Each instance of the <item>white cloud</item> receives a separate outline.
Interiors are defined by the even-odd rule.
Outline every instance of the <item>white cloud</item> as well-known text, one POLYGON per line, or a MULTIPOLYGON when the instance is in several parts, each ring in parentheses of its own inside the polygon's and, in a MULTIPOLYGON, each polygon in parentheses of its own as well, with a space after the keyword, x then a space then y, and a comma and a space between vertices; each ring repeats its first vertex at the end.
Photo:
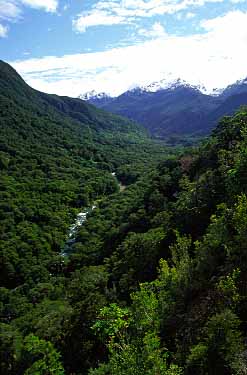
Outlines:
POLYGON ((161 24, 160 22, 155 22, 151 28, 152 29, 146 29, 142 28, 138 30, 138 34, 145 37, 150 38, 159 38, 167 36, 167 34, 164 28, 161 24))
POLYGON ((13 20, 18 19, 21 13, 21 10, 14 1, 4 0, 0 0, 0 18, 6 20, 13 20))
MULTIPOLYGON (((45 10, 43 11, 54 13, 57 9, 59 0, 0 0, 0 20, 4 20, 6 22, 15 22, 21 19, 23 15, 23 7, 30 7, 36 9, 45 10)), ((6 36, 9 27, 1 25, 0 30, 0 36, 6 36)))
POLYGON ((212 41, 212 45, 214 48, 217 46, 219 53, 225 51, 226 56, 230 54, 234 56, 236 55, 245 56, 247 49, 247 13, 239 11, 232 11, 227 14, 223 16, 208 20, 202 21, 201 25, 208 33, 208 37, 212 41))
POLYGON ((1 23, 0 25, 0 38, 3 38, 7 36, 8 28, 7 27, 2 25, 1 23))
MULTIPOLYGON (((11 63, 20 72, 30 85, 42 91, 64 95, 75 96, 92 89, 109 92, 116 95, 137 84, 144 84, 166 77, 170 79, 179 77, 193 84, 201 83, 209 89, 224 87, 247 75, 247 13, 236 11, 214 19, 202 21, 202 33, 188 36, 175 36, 166 34, 159 37, 134 46, 112 49, 105 52, 77 54, 60 57, 45 57, 41 59, 32 59, 11 63)), ((161 27, 157 23, 153 30, 160 31, 161 27)))
POLYGON ((211 19, 201 21, 201 25, 205 30, 222 34, 222 32, 226 32, 227 31, 234 36, 235 35, 237 29, 237 33, 239 33, 241 28, 245 33, 247 29, 246 18, 246 12, 243 12, 239 10, 235 11, 231 11, 224 15, 211 19))
POLYGON ((191 12, 187 12, 186 14, 186 18, 189 19, 191 19, 195 17, 196 15, 196 14, 191 12))
POLYGON ((156 22, 153 26, 151 30, 150 35, 153 37, 163 37, 167 35, 164 28, 161 24, 162 23, 156 22))
POLYGON ((21 0, 21 1, 23 4, 32 8, 40 9, 44 9, 47 12, 54 12, 57 10, 58 4, 58 0, 21 0))
POLYGON ((81 13, 74 19, 73 24, 74 29, 78 32, 85 32, 88 27, 103 25, 108 25, 130 23, 136 20, 136 18, 150 17, 167 14, 173 14, 192 7, 202 6, 208 3, 213 3, 222 2, 225 0, 149 0, 145 1, 141 0, 124 0, 120 1, 104 0, 93 5, 90 11, 81 13))
POLYGON ((87 28, 92 26, 107 25, 112 25, 117 24, 128 23, 125 18, 121 16, 108 14, 106 11, 102 10, 98 10, 96 9, 93 14, 89 14, 84 16, 79 16, 77 19, 73 20, 73 25, 74 29, 78 32, 85 32, 87 28))

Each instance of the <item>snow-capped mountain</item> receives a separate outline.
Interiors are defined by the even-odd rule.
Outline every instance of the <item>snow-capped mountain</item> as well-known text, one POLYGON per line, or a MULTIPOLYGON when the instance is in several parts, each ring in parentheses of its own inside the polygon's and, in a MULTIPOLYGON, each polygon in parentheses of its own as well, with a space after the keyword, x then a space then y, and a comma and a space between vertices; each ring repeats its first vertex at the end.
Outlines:
POLYGON ((87 101, 91 104, 92 104, 100 108, 109 103, 113 98, 108 94, 104 92, 97 92, 96 90, 92 90, 90 91, 80 95, 78 98, 82 100, 87 101))
MULTIPOLYGON (((204 94, 209 95, 216 96, 221 95, 225 88, 215 88, 211 90, 207 88, 201 83, 196 84, 192 84, 180 78, 172 79, 168 78, 164 78, 158 81, 150 82, 144 85, 137 85, 134 87, 119 95, 119 96, 124 95, 130 95, 134 94, 139 95, 145 93, 154 93, 160 91, 167 90, 171 90, 169 91, 175 90, 179 88, 188 88, 199 91, 204 94)), ((79 98, 83 100, 88 101, 92 104, 94 101, 101 102, 99 101, 105 102, 105 101, 109 102, 110 100, 116 98, 111 95, 104 92, 99 92, 95 90, 90 91, 80 95, 79 98)))
POLYGON ((174 90, 178 88, 179 87, 186 87, 201 91, 205 91, 206 89, 204 86, 200 85, 192 85, 190 84, 186 81, 180 78, 175 79, 171 80, 164 79, 150 83, 146 85, 140 86, 139 89, 144 92, 155 92, 163 90, 174 90))
MULTIPOLYGON (((159 91, 168 90, 172 91, 181 88, 188 88, 199 91, 203 94, 213 96, 219 96, 222 94, 227 95, 238 92, 242 92, 247 90, 247 78, 240 80, 233 84, 226 87, 220 88, 211 88, 205 87, 202 83, 192 84, 185 80, 180 78, 171 79, 169 73, 167 78, 163 78, 160 80, 148 83, 144 85, 137 85, 131 88, 125 92, 120 94, 119 96, 126 95, 149 93, 154 93, 159 91)), ((107 103, 116 98, 115 97, 105 92, 99 92, 95 90, 92 90, 82 94, 78 97, 83 100, 88 101, 91 103, 97 101, 98 105, 102 101, 103 104, 107 103)))
POLYGON ((224 89, 214 89, 210 91, 200 84, 193 85, 180 78, 172 80, 164 79, 144 85, 137 86, 114 98, 104 93, 91 92, 80 97, 88 102, 106 110, 129 118, 138 122, 144 126, 156 137, 166 138, 172 135, 183 137, 185 135, 206 134, 215 126, 217 122, 222 116, 231 114, 235 111, 242 105, 247 105, 247 78, 237 82, 224 89))
POLYGON ((243 78, 245 79, 239 80, 235 83, 231 85, 230 85, 223 91, 223 95, 229 97, 227 96, 236 95, 247 92, 247 78, 243 78))
POLYGON ((206 88, 202 83, 198 82, 197 84, 192 84, 180 78, 175 79, 171 80, 164 79, 150 83, 146 85, 141 86, 138 88, 144 92, 155 92, 163 90, 175 90, 180 87, 184 87, 194 89, 192 90, 197 90, 206 95, 214 96, 218 96, 222 94, 225 89, 226 88, 212 88, 214 89, 206 88))
POLYGON ((100 92, 100 93, 95 90, 92 90, 83 94, 79 95, 79 98, 83 100, 88 101, 92 99, 102 99, 110 97, 110 95, 108 95, 108 94, 104 92, 100 92))

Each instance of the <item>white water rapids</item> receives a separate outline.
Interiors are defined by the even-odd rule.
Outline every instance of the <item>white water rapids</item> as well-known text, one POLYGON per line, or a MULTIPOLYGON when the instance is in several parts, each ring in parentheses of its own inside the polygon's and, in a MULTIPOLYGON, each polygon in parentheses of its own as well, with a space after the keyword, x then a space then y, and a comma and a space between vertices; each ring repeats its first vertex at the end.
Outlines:
POLYGON ((60 255, 65 257, 69 255, 70 251, 70 246, 75 242, 76 236, 78 230, 83 224, 86 221, 88 213, 91 213, 96 207, 96 205, 94 205, 89 208, 83 211, 78 214, 74 223, 74 224, 71 225, 68 232, 68 236, 64 246, 62 250, 60 255))
MULTIPOLYGON (((70 248, 71 246, 75 241, 78 230, 84 223, 87 219, 87 215, 93 211, 96 207, 96 205, 92 205, 92 206, 77 214, 75 221, 69 228, 68 233, 67 239, 64 246, 61 251, 60 255, 64 257, 68 256, 71 253, 70 248)), ((116 177, 116 172, 111 172, 112 176, 116 177)), ((120 183, 119 182, 120 191, 122 190, 122 186, 124 186, 120 183)))

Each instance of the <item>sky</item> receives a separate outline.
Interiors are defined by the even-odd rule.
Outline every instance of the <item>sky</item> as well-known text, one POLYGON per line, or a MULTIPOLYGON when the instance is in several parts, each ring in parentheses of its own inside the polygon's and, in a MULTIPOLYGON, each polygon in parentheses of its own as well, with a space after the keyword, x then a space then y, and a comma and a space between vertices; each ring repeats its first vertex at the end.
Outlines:
POLYGON ((179 78, 195 85, 203 85, 209 93, 215 88, 221 88, 247 77, 247 0, 0 0, 0 59, 10 63, 31 86, 41 91, 74 97, 92 90, 116 96, 129 89, 163 79, 170 81, 179 78))

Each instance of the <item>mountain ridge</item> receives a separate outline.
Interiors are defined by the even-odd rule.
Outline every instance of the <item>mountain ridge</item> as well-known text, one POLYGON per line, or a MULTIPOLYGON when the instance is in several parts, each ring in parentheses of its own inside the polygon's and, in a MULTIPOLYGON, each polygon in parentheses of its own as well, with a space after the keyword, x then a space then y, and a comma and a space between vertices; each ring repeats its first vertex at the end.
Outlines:
POLYGON ((107 96, 107 100, 95 99, 92 96, 88 101, 100 108, 115 113, 133 120, 139 123, 145 127, 153 137, 167 140, 171 137, 194 137, 208 135, 212 129, 216 126, 219 119, 225 115, 231 115, 242 105, 247 104, 247 79, 238 81, 224 89, 215 89, 211 95, 205 93, 205 87, 192 85, 181 79, 170 81, 169 85, 166 81, 162 82, 158 82, 145 86, 136 87, 123 93, 117 97, 111 97, 107 96))

